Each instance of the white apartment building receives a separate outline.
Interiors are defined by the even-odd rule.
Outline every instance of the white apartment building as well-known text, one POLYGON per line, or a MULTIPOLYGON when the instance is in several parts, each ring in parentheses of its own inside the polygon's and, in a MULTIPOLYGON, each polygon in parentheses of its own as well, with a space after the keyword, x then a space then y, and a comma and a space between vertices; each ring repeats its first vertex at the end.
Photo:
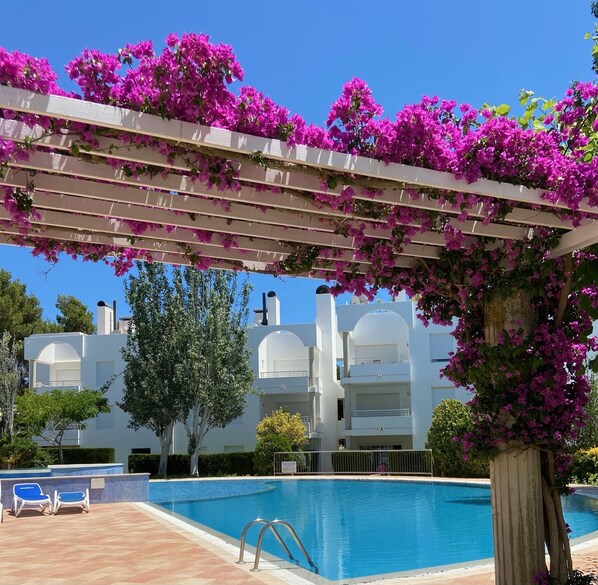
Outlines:
MULTIPOLYGON (((335 450, 341 445, 347 448, 424 448, 433 409, 443 398, 455 398, 466 402, 469 397, 466 391, 441 378, 440 372, 454 346, 449 328, 431 325, 426 328, 416 316, 414 303, 404 298, 391 302, 370 302, 354 297, 350 304, 337 306, 327 286, 319 286, 315 294, 316 318, 313 324, 282 324, 280 300, 273 291, 264 296, 263 308, 255 310, 255 320, 247 335, 255 379, 255 393, 247 396, 245 413, 223 429, 212 429, 206 436, 202 449, 205 453, 251 451, 255 448, 255 427, 262 417, 281 407, 300 413, 308 432, 310 450, 335 450)), ((41 391, 56 388, 98 388, 112 379, 107 395, 112 411, 89 421, 86 430, 72 430, 67 444, 85 447, 115 447, 117 461, 126 464, 128 455, 137 452, 159 452, 158 438, 148 429, 133 430, 128 427, 128 415, 117 406, 123 392, 121 349, 125 343, 129 319, 115 319, 116 308, 99 302, 97 334, 68 333, 32 335, 25 340, 25 357, 30 363, 30 386, 41 391)), ((173 439, 173 452, 186 452, 187 443, 183 426, 177 424, 173 439)))

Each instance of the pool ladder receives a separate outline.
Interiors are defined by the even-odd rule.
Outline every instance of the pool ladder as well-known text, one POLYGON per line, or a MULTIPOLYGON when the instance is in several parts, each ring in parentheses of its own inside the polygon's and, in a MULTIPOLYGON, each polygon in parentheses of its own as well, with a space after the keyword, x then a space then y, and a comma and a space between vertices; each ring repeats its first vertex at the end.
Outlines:
POLYGON ((264 535, 271 530, 275 537, 283 548, 291 561, 297 561, 294 557, 276 528, 276 525, 280 525, 285 526, 288 530, 314 572, 318 573, 319 571, 304 547, 296 532, 289 522, 277 519, 270 521, 261 518, 257 518, 246 525, 243 530, 241 538, 239 558, 238 563, 243 563, 246 537, 249 528, 256 524, 264 524, 259 533, 255 557, 254 565, 251 571, 259 571, 259 565, 264 535))

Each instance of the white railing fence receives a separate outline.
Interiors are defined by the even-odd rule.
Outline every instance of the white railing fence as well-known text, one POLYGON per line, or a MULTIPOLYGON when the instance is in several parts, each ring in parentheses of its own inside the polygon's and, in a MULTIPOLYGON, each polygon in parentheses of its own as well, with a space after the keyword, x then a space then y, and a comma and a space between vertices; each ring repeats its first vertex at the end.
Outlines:
POLYGON ((412 414, 411 409, 389 409, 367 410, 359 409, 361 410, 353 410, 351 414, 354 417, 384 417, 407 416, 411 416, 412 414))
POLYGON ((279 452, 274 454, 274 475, 293 474, 325 474, 334 475, 338 474, 351 475, 367 474, 400 475, 433 475, 433 458, 431 449, 423 450, 349 450, 327 451, 279 452))
POLYGON ((309 373, 305 370, 289 370, 287 371, 265 371, 259 372, 259 378, 276 378, 287 377, 291 378, 296 377, 307 377, 309 373))

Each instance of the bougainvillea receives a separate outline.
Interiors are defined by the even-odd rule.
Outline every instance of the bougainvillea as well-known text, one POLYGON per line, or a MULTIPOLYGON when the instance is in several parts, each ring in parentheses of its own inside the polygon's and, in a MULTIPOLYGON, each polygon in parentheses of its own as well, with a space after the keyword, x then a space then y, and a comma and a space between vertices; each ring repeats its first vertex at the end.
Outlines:
MULTIPOLYGON (((348 218, 362 216, 368 221, 340 221, 336 231, 354 239, 355 260, 367 262, 367 270, 357 272, 334 250, 319 246, 297 247, 296 253, 269 269, 272 273, 306 272, 336 280, 333 292, 352 291, 372 297, 378 288, 404 289, 417 299, 423 317, 442 324, 461 318, 456 334, 460 347, 445 373, 453 382, 476 389, 480 413, 506 408, 517 415, 518 424, 504 430, 497 419, 480 418, 481 435, 489 448, 502 439, 542 445, 563 444, 573 436, 583 408, 585 385, 572 383, 582 366, 576 349, 582 342, 589 313, 572 296, 586 294, 595 310, 597 293, 592 284, 572 292, 570 302, 577 324, 551 331, 566 275, 561 260, 547 261, 546 254, 557 244, 559 232, 542 227, 520 240, 505 240, 498 248, 482 237, 470 243, 460 226, 472 218, 485 224, 506 217, 514 203, 465 193, 435 191, 427 195, 452 211, 450 217, 413 206, 378 204, 380 188, 354 178, 329 176, 311 197, 314 204, 342 211, 348 218), (495 348, 485 346, 482 332, 472 339, 471 331, 482 331, 480 309, 489 293, 517 288, 529 290, 545 328, 536 330, 537 338, 522 340, 513 331, 495 348), (482 379, 475 375, 483 364, 511 351, 521 363, 527 354, 526 346, 545 348, 541 366, 531 363, 510 380, 508 393, 495 392, 497 382, 492 383, 491 404, 485 402, 482 379), (410 268, 397 268, 395 255, 430 231, 444 236, 445 246, 438 260, 422 260, 410 268), (562 353, 548 351, 557 334, 562 353), (573 410, 555 406, 562 402, 575 405, 573 410), (548 423, 559 432, 546 433, 548 423), (545 388, 558 388, 552 397, 545 388), (344 184, 340 194, 333 189, 344 184)), ((114 55, 87 49, 65 67, 79 88, 83 99, 173 118, 331 150, 453 173, 471 182, 484 178, 541 188, 548 201, 559 201, 571 221, 582 222, 589 214, 575 214, 581 202, 596 205, 598 169, 593 153, 598 89, 594 83, 578 83, 542 118, 543 131, 507 117, 501 109, 479 109, 432 97, 404 108, 393 120, 384 118, 366 83, 356 78, 348 82, 331 109, 324 129, 311 126, 252 87, 242 86, 236 96, 229 85, 244 75, 230 47, 211 44, 206 35, 169 35, 162 53, 156 54, 150 41, 126 46, 114 55)), ((106 162, 131 177, 184 174, 212 189, 238 191, 244 187, 233 160, 190 150, 165 140, 127 134, 108 137, 115 151, 106 162), (154 166, 118 158, 115 138, 128 145, 153 149, 172 164, 154 166)), ((38 218, 34 177, 28 190, 4 187, 4 205, 19 232, 14 239, 55 262, 60 250, 94 260, 116 254, 115 269, 119 274, 130 267, 140 251, 93 243, 64 244, 31 231, 31 221, 38 218)), ((46 60, 0 49, 0 83, 45 94, 68 95, 56 83, 57 77, 46 60)), ((77 155, 101 146, 102 129, 3 109, 2 118, 20 120, 51 132, 69 131, 79 138, 70 151, 77 155)), ((0 140, 1 163, 28 156, 33 145, 0 140)), ((159 224, 124 219, 132 238, 150 234, 159 224)), ((188 230, 196 242, 212 244, 212 233, 199 228, 181 227, 175 219, 168 230, 188 230)), ((180 249, 196 266, 207 266, 213 261, 180 244, 180 249)), ((234 236, 223 234, 218 241, 224 249, 243 248, 234 236)), ((575 265, 595 262, 586 255, 575 259, 575 265)), ((231 202, 215 199, 227 212, 231 202)), ((413 190, 410 195, 416 202, 421 194, 413 190)))

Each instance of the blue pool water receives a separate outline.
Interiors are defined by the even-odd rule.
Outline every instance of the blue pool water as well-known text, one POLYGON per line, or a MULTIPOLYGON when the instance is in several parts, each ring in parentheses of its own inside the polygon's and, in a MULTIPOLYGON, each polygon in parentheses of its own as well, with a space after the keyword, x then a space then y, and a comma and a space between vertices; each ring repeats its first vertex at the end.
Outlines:
MULTIPOLYGON (((486 486, 401 481, 303 480, 172 481, 150 482, 150 501, 235 539, 239 539, 244 525, 258 517, 270 520, 277 518, 291 522, 323 577, 332 580, 345 579, 485 559, 493 556, 490 497, 490 489, 486 486)), ((598 530, 598 500, 575 495, 564 499, 565 514, 574 538, 598 530)), ((264 550, 282 558, 287 558, 280 546, 270 534, 264 540, 264 550)), ((255 525, 246 539, 249 544, 256 546, 259 527, 255 525)), ((299 550, 290 546, 295 558, 303 560, 299 550)), ((284 536, 284 527, 278 530, 284 536)))

